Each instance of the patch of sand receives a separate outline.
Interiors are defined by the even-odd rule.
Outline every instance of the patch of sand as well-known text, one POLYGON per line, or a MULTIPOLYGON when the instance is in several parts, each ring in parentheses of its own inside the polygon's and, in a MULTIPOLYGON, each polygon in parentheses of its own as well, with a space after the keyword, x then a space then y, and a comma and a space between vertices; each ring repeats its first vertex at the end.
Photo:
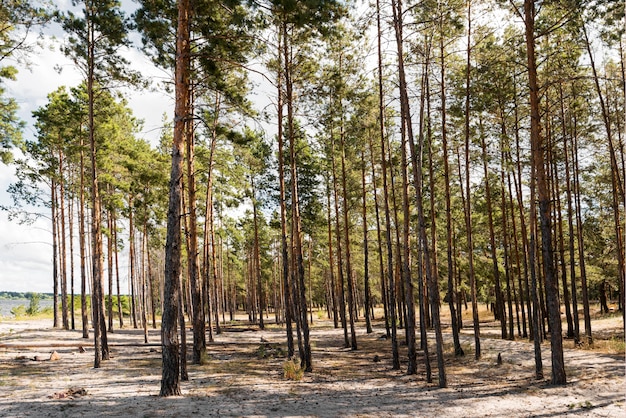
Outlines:
MULTIPOLYGON (((543 347, 544 380, 534 380, 534 347, 525 340, 507 341, 491 338, 481 339, 483 355, 477 362, 473 357, 473 335, 464 333, 461 340, 467 356, 455 359, 451 350, 446 351, 447 388, 440 389, 437 384, 436 358, 432 357, 433 383, 425 382, 424 354, 420 351, 418 375, 405 375, 406 347, 401 346, 402 370, 391 370, 390 342, 381 337, 385 329, 378 323, 373 334, 366 334, 361 323, 357 335, 359 350, 353 351, 343 347, 343 332, 325 321, 316 321, 311 332, 314 370, 299 381, 286 380, 283 376, 285 337, 281 329, 234 332, 234 328, 215 336, 215 342, 209 343, 207 361, 202 365, 188 364, 190 381, 181 383, 184 396, 160 399, 161 361, 158 330, 149 330, 150 344, 143 344, 143 330, 123 329, 108 334, 112 358, 94 370, 92 340, 82 339, 82 332, 51 329, 49 321, 0 321, 0 417, 53 416, 81 417, 88 416, 280 416, 350 417, 359 416, 465 417, 469 416, 514 417, 526 416, 619 417, 626 415, 625 363, 623 354, 608 354, 589 350, 565 349, 568 384, 564 386, 550 386, 550 351, 546 342, 543 347), (47 358, 56 350, 61 358, 56 361, 33 361, 34 357, 47 358), (499 352, 502 357, 502 365, 495 364, 499 352)), ((620 334, 621 320, 605 326, 620 334)), ((431 356, 435 355, 433 335, 429 339, 431 356)))

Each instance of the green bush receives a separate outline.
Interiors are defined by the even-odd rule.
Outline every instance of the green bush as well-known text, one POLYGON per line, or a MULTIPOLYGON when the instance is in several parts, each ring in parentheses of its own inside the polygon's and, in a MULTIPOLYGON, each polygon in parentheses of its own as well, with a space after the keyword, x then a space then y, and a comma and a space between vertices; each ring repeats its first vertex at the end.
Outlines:
POLYGON ((40 310, 40 305, 39 307, 41 296, 37 293, 32 293, 30 296, 30 302, 29 306, 26 310, 26 314, 30 316, 36 315, 40 310))
POLYGON ((11 309, 11 314, 16 318, 18 318, 23 317, 27 315, 27 310, 25 306, 24 305, 20 305, 11 309))

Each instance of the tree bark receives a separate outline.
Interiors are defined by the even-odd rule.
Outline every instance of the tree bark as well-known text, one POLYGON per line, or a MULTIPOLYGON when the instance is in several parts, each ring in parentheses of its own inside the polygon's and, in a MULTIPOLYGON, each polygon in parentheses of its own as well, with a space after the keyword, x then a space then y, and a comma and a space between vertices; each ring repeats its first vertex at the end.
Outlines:
POLYGON ((180 211, 182 194, 181 187, 183 172, 183 161, 185 130, 186 122, 189 117, 189 79, 190 57, 190 21, 191 8, 189 0, 178 0, 177 38, 176 42, 175 105, 174 132, 169 190, 169 200, 167 220, 167 231, 165 253, 165 275, 163 313, 161 332, 162 346, 162 375, 160 396, 180 395, 180 356, 177 326, 179 318, 181 262, 181 215, 180 211))
POLYGON ((524 8, 526 51, 527 55, 531 119, 531 149, 532 163, 536 177, 537 194, 540 216, 541 243, 543 266, 545 276, 548 316, 551 332, 552 374, 552 384, 566 384, 566 376, 564 366, 558 285, 555 278, 552 251, 550 196, 547 184, 545 162, 545 143, 542 137, 541 132, 539 105, 539 90, 537 78, 537 68, 535 52, 535 6, 533 0, 524 0, 524 8))
POLYGON ((293 311, 290 290, 291 286, 287 238, 287 226, 285 169, 284 165, 285 161, 283 122, 283 106, 284 101, 283 92, 283 72, 286 68, 283 59, 282 45, 287 42, 286 35, 286 22, 283 21, 278 31, 279 42, 277 54, 279 65, 277 71, 277 77, 278 99, 277 108, 278 130, 277 134, 278 146, 278 162, 280 194, 281 237, 282 273, 285 309, 285 317, 288 351, 288 358, 293 357, 295 352, 292 324, 293 319, 292 317, 293 311))
MULTIPOLYGON (((202 354, 206 351, 206 341, 205 324, 202 306, 202 288, 199 270, 198 252, 196 194, 195 159, 195 149, 193 127, 191 122, 187 121, 185 125, 187 168, 187 177, 188 237, 188 254, 189 284, 191 289, 192 309, 193 341, 193 349, 192 362, 195 364, 200 364, 202 358, 202 354)), ((191 101, 189 111, 191 114, 191 101)))
POLYGON ((102 214, 98 175, 97 156, 97 147, 95 134, 94 105, 95 99, 94 95, 95 47, 95 30, 93 20, 95 16, 88 16, 87 20, 88 30, 88 50, 87 54, 88 64, 87 89, 88 93, 88 114, 91 169, 92 173, 91 184, 91 195, 92 257, 92 309, 94 332, 94 368, 99 368, 101 360, 108 360, 108 349, 103 307, 103 282, 102 278, 104 269, 102 234, 102 214))
POLYGON ((391 233, 391 226, 387 172, 389 166, 387 162, 386 150, 385 116, 382 71, 382 54, 381 39, 382 35, 380 7, 380 0, 377 0, 376 5, 377 10, 378 46, 378 77, 379 99, 379 121, 381 145, 381 162, 383 177, 383 192, 385 223, 385 229, 386 233, 385 237, 387 253, 387 263, 389 307, 389 322, 391 326, 392 366, 394 370, 400 369, 400 365, 397 339, 396 310, 395 284, 393 266, 393 257, 391 233))
POLYGON ((364 312, 367 333, 372 333, 371 318, 371 297, 370 286, 369 263, 369 246, 368 233, 367 210, 366 168, 365 152, 362 148, 361 153, 361 170, 362 192, 362 211, 363 233, 363 255, 364 259, 363 263, 364 267, 364 312))
POLYGON ((491 195, 491 185, 489 179, 485 134, 480 133, 481 141, 482 157, 484 177, 485 187, 485 192, 487 208, 489 232, 490 251, 494 276, 496 303, 496 319, 499 320, 501 328, 501 338, 506 340, 507 336, 506 318, 505 313, 503 296, 501 288, 500 274, 499 269, 496 248, 493 214, 491 195))
POLYGON ((58 229, 57 200, 56 196, 57 192, 56 187, 56 182, 52 179, 51 186, 51 209, 52 237, 53 259, 53 327, 56 328, 59 326, 58 309, 58 288, 59 284, 58 265, 58 229))
POLYGON ((87 339, 89 338, 89 325, 87 299, 86 297, 87 289, 86 256, 85 205, 85 172, 83 136, 80 134, 80 175, 79 198, 79 243, 80 263, 81 285, 81 311, 82 333, 82 338, 87 339))
POLYGON ((341 162, 342 180, 342 191, 344 227, 345 252, 346 262, 347 289, 348 293, 348 307, 350 323, 350 337, 352 350, 357 350, 358 348, 356 337, 355 322, 354 314, 356 310, 356 306, 354 298, 354 283, 351 262, 350 240, 349 233, 350 228, 349 219, 347 181, 345 139, 343 124, 343 108, 341 112, 342 125, 340 129, 341 162))
POLYGON ((386 275, 384 269, 383 242, 381 230, 381 223, 378 196, 376 170, 374 162, 374 152, 372 135, 368 135, 369 148, 370 152, 370 159, 372 175, 372 183, 376 220, 377 240, 380 278, 381 290, 381 295, 383 303, 384 316, 386 336, 390 338, 390 325, 388 308, 389 304, 387 293, 386 275))

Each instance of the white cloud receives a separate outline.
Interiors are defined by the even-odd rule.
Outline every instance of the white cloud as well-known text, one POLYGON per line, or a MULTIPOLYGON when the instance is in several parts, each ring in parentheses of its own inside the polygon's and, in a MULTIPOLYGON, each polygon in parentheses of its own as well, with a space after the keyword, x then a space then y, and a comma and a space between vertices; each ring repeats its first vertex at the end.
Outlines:
MULTIPOLYGON (((0 270, 0 290, 13 291, 21 291, 52 292, 52 251, 50 227, 48 219, 41 219, 30 225, 22 225, 15 221, 10 221, 6 213, 2 212, 0 216, 0 270)), ((5 173, 13 168, 2 166, 0 172, 3 188, 0 197, 3 201, 8 197, 6 191, 6 180, 11 180, 5 173)))
MULTIPOLYGON (((43 219, 32 225, 21 225, 15 221, 9 221, 6 213, 0 211, 0 290, 13 291, 21 291, 52 292, 52 243, 49 221, 43 219)), ((82 81, 82 76, 74 67, 72 62, 58 49, 61 39, 45 36, 45 45, 57 45, 52 50, 50 47, 41 49, 31 56, 29 68, 19 68, 17 80, 6 83, 7 95, 16 99, 19 105, 19 117, 27 123, 24 135, 26 139, 34 139, 35 133, 33 125, 32 111, 47 103, 47 95, 61 86, 74 87, 82 81), (59 73, 54 69, 58 67, 63 70, 59 73)), ((144 121, 143 131, 138 135, 155 145, 160 135, 163 114, 167 113, 171 120, 173 112, 173 98, 161 91, 141 91, 125 88, 124 93, 135 116, 144 121)), ((124 56, 131 62, 132 68, 151 80, 155 87, 159 87, 162 81, 169 77, 169 73, 158 69, 139 50, 123 50, 124 56)), ((10 183, 15 182, 15 168, 0 165, 0 204, 9 205, 12 201, 7 189, 10 183)), ((48 28, 50 34, 54 33, 59 37, 59 25, 48 28)))

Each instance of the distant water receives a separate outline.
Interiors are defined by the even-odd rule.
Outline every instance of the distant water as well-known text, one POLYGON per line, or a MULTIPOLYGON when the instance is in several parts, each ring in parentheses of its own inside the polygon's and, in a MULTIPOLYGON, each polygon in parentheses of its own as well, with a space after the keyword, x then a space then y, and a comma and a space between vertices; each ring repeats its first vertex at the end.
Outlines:
MULTIPOLYGON (((0 299, 0 316, 5 317, 12 317, 11 310, 14 308, 22 305, 27 309, 30 305, 30 299, 0 299)), ((44 300, 39 300, 39 308, 42 309, 46 307, 52 307, 53 303, 53 299, 48 299, 44 300)))

